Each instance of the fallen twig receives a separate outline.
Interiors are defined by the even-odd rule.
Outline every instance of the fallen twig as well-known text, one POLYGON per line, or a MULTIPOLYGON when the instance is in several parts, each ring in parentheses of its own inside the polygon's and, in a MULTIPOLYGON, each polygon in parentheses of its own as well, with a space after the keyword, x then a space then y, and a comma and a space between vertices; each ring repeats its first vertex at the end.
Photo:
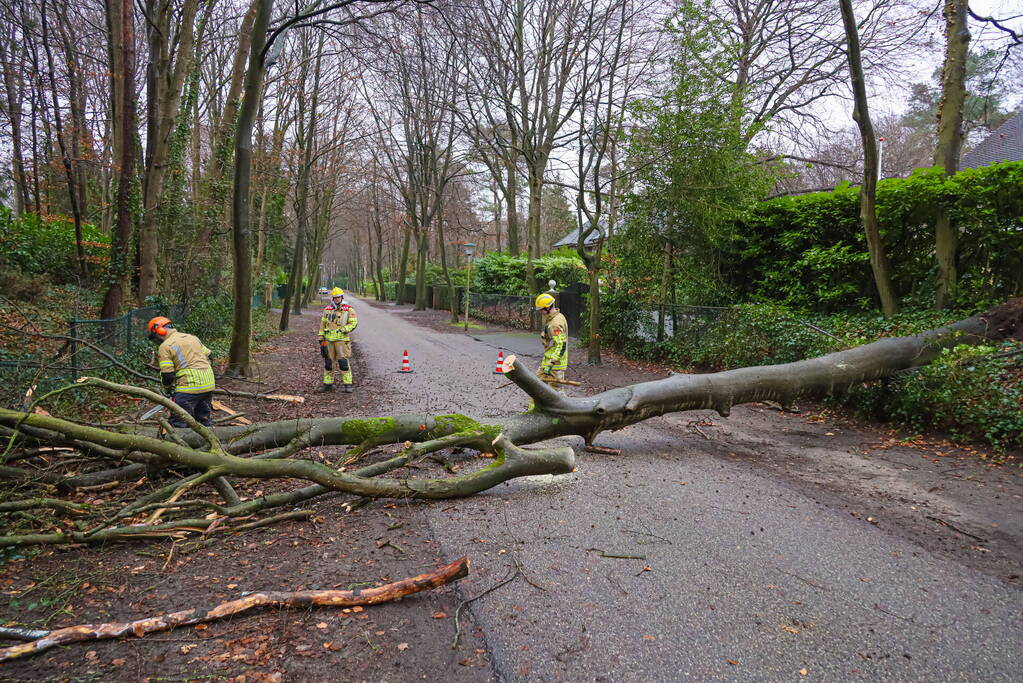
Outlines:
POLYGON ((40 653, 53 647, 77 642, 116 638, 133 635, 137 637, 182 626, 213 621, 260 607, 271 606, 292 607, 314 605, 338 606, 342 607, 379 604, 422 591, 438 587, 467 576, 470 562, 464 557, 436 570, 382 586, 352 591, 336 590, 320 590, 285 592, 259 592, 206 609, 195 608, 129 622, 119 622, 74 626, 51 631, 31 642, 0 649, 0 662, 40 653))
POLYGON ((452 645, 452 649, 457 649, 460 636, 459 616, 463 607, 476 600, 509 583, 517 577, 521 572, 517 565, 511 572, 509 576, 491 587, 483 591, 474 597, 461 602, 456 609, 454 618, 455 634, 452 645))
POLYGON ((972 534, 962 530, 948 522, 939 518, 932 516, 926 516, 926 518, 950 529, 958 533, 968 537, 982 542, 986 542, 986 539, 972 534))

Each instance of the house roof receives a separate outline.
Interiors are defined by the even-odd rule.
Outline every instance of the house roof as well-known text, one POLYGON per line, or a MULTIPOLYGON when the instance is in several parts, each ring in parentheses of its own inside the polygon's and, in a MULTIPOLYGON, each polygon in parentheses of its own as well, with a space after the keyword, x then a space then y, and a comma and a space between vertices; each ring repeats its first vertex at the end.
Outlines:
POLYGON ((1002 162, 1023 160, 1023 110, 1006 121, 997 129, 986 138, 973 150, 962 156, 960 163, 960 169, 976 168, 1002 162))
MULTIPOLYGON (((563 246, 575 247, 577 245, 580 232, 580 228, 576 227, 565 236, 551 245, 551 249, 556 249, 563 246)), ((594 246, 600 237, 606 236, 606 228, 607 222, 605 217, 598 219, 598 228, 584 241, 584 246, 594 246)), ((589 228, 589 223, 586 223, 585 228, 589 228)))

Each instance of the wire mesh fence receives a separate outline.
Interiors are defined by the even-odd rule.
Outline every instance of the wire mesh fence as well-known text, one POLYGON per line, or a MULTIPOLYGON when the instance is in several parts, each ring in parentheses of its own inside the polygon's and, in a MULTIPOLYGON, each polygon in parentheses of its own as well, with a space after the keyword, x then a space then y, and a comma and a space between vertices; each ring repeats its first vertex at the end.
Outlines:
POLYGON ((182 303, 168 306, 149 306, 132 310, 116 318, 91 320, 79 319, 68 319, 66 331, 45 338, 45 344, 34 343, 31 333, 25 334, 21 346, 10 346, 0 349, 0 372, 4 377, 4 386, 36 386, 38 391, 87 374, 101 372, 151 349, 147 341, 146 322, 155 316, 166 315, 172 319, 183 319, 186 309, 182 303))
POLYGON ((165 315, 173 320, 182 320, 187 308, 182 304, 173 304, 166 307, 152 306, 134 309, 117 318, 92 320, 68 320, 69 329, 68 368, 74 378, 78 376, 86 369, 94 369, 111 366, 110 360, 97 349, 101 349, 118 360, 125 358, 141 348, 146 348, 148 332, 145 325, 151 318, 161 315, 165 315))

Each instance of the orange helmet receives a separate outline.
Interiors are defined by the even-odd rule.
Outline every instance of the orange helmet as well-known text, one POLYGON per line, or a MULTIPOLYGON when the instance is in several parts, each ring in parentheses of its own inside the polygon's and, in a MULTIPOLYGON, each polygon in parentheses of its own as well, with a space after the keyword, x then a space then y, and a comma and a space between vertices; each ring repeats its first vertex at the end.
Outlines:
POLYGON ((161 338, 167 337, 168 332, 168 327, 172 325, 171 320, 166 317, 158 316, 150 320, 147 325, 147 329, 150 335, 155 335, 161 338))

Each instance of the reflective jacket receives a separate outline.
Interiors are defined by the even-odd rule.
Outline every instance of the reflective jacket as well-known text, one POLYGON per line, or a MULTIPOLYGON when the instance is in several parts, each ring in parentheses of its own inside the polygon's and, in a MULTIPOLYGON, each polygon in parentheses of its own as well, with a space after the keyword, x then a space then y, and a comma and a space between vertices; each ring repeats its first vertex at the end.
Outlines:
POLYGON ((324 308, 319 327, 318 338, 330 341, 350 341, 349 334, 357 328, 358 321, 355 309, 343 301, 338 308, 332 302, 324 308))
POLYGON ((544 315, 544 326, 541 336, 545 349, 541 363, 541 370, 567 370, 568 354, 567 331, 567 320, 557 309, 552 308, 550 313, 544 315))
POLYGON ((215 378, 209 358, 211 352, 195 336, 172 329, 158 348, 157 356, 161 373, 174 373, 176 377, 175 382, 175 391, 188 394, 204 393, 215 390, 215 378))

